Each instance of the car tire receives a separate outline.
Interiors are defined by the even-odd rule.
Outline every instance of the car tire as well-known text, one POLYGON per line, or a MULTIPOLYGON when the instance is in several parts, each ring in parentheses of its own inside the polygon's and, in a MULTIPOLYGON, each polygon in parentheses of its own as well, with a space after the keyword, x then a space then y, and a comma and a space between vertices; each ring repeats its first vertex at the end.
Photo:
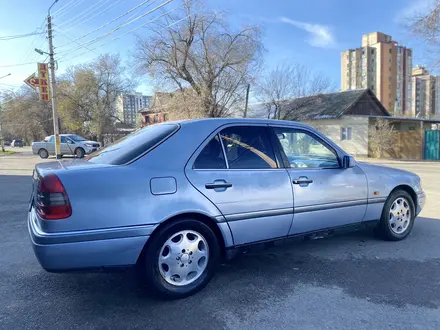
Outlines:
POLYGON ((47 150, 45 149, 41 149, 38 151, 38 155, 41 157, 39 158, 46 159, 49 157, 49 154, 47 150))
POLYGON ((412 197, 408 192, 399 189, 391 193, 384 206, 379 224, 375 229, 376 235, 383 239, 391 241, 398 241, 407 237, 410 233, 413 227, 416 215, 416 211, 415 204, 412 197))
POLYGON ((142 258, 141 275, 147 286, 155 296, 164 299, 177 299, 186 297, 194 294, 206 286, 214 274, 220 259, 220 250, 219 243, 215 234, 209 226, 202 222, 191 219, 183 219, 178 221, 167 224, 152 235, 143 254, 142 258), (191 246, 188 248, 183 244, 188 242, 191 246), (190 271, 195 268, 198 271, 190 271), (184 274, 181 277, 177 274, 184 274))
POLYGON ((79 147, 80 148, 76 148, 75 151, 75 156, 78 158, 83 158, 85 154, 85 152, 83 148, 79 147))

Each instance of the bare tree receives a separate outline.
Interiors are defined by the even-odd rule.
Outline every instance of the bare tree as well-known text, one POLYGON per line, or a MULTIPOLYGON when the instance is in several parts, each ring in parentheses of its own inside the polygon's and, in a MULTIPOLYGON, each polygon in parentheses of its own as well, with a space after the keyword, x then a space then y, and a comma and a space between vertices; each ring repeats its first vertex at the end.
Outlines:
POLYGON ((370 131, 369 140, 373 156, 377 158, 381 158, 386 151, 391 151, 394 147, 396 139, 396 132, 394 131, 394 127, 389 120, 382 118, 377 118, 374 126, 373 131, 370 131))
POLYGON ((184 90, 190 87, 194 92, 194 96, 199 99, 205 117, 223 117, 231 115, 231 109, 244 99, 246 84, 252 80, 258 66, 262 47, 260 40, 260 30, 256 27, 247 27, 237 31, 232 30, 219 13, 204 13, 199 3, 193 0, 187 0, 178 14, 164 14, 162 18, 150 25, 151 35, 145 38, 139 38, 136 52, 134 56, 138 72, 149 74, 158 85, 163 85, 170 88, 184 90))
POLYGON ((18 138, 22 138, 28 143, 41 139, 45 135, 51 134, 53 129, 52 118, 52 112, 50 104, 39 100, 37 93, 29 88, 21 88, 15 92, 11 91, 4 92, 2 95, 3 103, 0 105, 2 109, 2 126, 3 136, 9 139, 18 138))
POLYGON ((434 0, 428 9, 424 8, 418 11, 411 17, 406 17, 406 20, 409 21, 409 29, 416 37, 427 41, 427 47, 425 54, 427 61, 434 67, 438 66, 440 63, 438 56, 440 52, 440 0, 434 0))
POLYGON ((334 89, 331 81, 321 73, 312 71, 303 65, 297 64, 283 64, 277 66, 273 69, 265 72, 258 86, 258 99, 267 106, 267 118, 286 119, 297 109, 288 108, 289 100, 329 92, 334 89))
POLYGON ((112 132, 115 122, 123 121, 119 117, 116 107, 117 101, 121 94, 132 90, 135 86, 135 82, 124 75, 126 71, 122 65, 119 56, 115 55, 106 54, 100 56, 95 60, 89 63, 72 67, 68 69, 65 75, 61 78, 59 86, 60 106, 60 115, 63 124, 68 130, 89 135, 95 135, 102 143, 104 134, 112 132))
POLYGON ((157 113, 166 113, 168 120, 179 120, 200 118, 204 117, 203 105, 200 98, 197 95, 192 89, 188 88, 189 89, 179 90, 171 93, 157 92, 154 94, 150 111, 157 113))
POLYGON ((413 32, 426 40, 435 42, 439 42, 440 32, 440 0, 435 0, 432 5, 427 12, 423 13, 417 13, 414 17, 410 17, 411 21, 411 27, 413 32))

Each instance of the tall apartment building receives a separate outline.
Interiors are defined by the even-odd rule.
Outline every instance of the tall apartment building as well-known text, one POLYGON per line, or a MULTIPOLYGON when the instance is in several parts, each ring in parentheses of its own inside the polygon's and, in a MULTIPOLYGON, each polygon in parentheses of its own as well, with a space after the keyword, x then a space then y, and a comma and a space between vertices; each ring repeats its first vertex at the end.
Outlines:
POLYGON ((375 94, 388 111, 397 116, 402 115, 408 115, 411 110, 411 105, 412 87, 411 83, 412 63, 412 50, 403 46, 399 46, 397 42, 393 41, 391 36, 385 34, 380 32, 374 32, 362 36, 362 47, 344 51, 341 55, 341 87, 342 91, 362 88, 370 88, 375 94))
POLYGON ((413 93, 412 97, 413 101, 411 110, 412 112, 412 116, 416 117, 425 118, 440 117, 440 77, 430 75, 428 70, 427 70, 422 66, 417 66, 412 71, 412 77, 413 93))
POLYGON ((135 93, 131 94, 121 94, 117 102, 117 110, 119 118, 124 121, 124 123, 135 126, 137 121, 139 117, 139 111, 150 106, 151 100, 151 96, 147 96, 140 93, 135 93))

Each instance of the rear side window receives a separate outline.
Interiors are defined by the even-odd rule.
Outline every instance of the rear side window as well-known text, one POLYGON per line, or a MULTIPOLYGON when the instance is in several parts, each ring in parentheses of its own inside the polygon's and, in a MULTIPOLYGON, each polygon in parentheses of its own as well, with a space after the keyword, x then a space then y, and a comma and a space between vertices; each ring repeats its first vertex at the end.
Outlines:
POLYGON ((226 169, 226 164, 223 153, 221 143, 217 134, 203 149, 195 161, 193 167, 195 169, 226 169))
POLYGON ((148 150, 164 140, 178 130, 179 125, 175 124, 161 124, 157 125, 151 125, 137 131, 128 135, 114 143, 92 154, 85 159, 95 163, 118 165, 122 165, 129 162, 138 157, 148 150))
POLYGON ((224 129, 220 134, 225 150, 229 169, 266 169, 277 168, 274 153, 265 127, 255 126, 234 126, 224 129))

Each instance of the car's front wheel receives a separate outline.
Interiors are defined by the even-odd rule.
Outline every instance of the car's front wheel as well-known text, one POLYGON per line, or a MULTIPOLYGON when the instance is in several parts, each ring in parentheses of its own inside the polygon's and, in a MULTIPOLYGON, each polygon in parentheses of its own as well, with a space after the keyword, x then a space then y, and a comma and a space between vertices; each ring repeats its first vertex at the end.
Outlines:
POLYGON ((83 158, 85 154, 85 150, 83 148, 79 147, 76 149, 75 150, 75 156, 78 158, 83 158))
POLYGON ((143 260, 143 275, 147 281, 146 283, 156 295, 169 299, 182 298, 194 294, 203 288, 210 280, 214 273, 220 257, 220 248, 215 234, 209 226, 200 221, 189 219, 185 219, 166 225, 151 237, 143 260))
POLYGON ((415 204, 410 194, 403 190, 397 190, 391 193, 386 202, 383 210, 381 219, 377 228, 376 229, 377 233, 383 238, 387 240, 396 241, 404 239, 411 231, 413 227, 416 215, 415 204))

